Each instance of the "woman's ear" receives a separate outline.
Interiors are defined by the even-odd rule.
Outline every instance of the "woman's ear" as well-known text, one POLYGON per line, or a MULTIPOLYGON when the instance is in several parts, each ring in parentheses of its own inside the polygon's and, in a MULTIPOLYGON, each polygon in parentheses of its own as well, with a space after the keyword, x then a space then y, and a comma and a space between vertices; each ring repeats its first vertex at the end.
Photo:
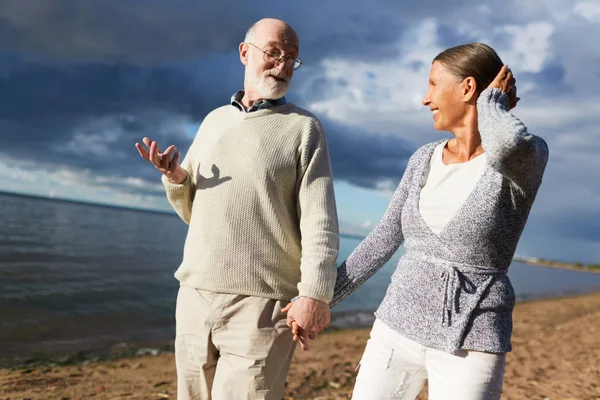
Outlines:
POLYGON ((461 86, 462 94, 464 102, 469 102, 473 101, 477 99, 477 83, 474 77, 468 77, 463 80, 461 86))

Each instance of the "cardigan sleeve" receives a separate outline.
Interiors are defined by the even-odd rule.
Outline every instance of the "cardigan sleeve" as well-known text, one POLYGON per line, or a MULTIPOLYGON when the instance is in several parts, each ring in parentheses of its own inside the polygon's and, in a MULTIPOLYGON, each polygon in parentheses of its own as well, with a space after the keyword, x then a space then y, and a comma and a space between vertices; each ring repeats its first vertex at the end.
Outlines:
POLYGON ((478 117, 478 125, 484 150, 488 154, 487 158, 490 166, 509 179, 526 194, 535 194, 541 183, 542 177, 548 158, 548 148, 546 142, 541 138, 528 132, 526 126, 516 117, 508 112, 508 97, 506 93, 496 88, 488 88, 482 92, 477 101, 478 117))
POLYGON ((338 304, 364 283, 373 275, 392 257, 404 240, 401 221, 402 210, 408 195, 413 175, 415 160, 414 154, 409 161, 403 177, 394 193, 386 211, 374 229, 359 245, 341 265, 337 270, 337 276, 333 298, 330 304, 331 308, 338 304))

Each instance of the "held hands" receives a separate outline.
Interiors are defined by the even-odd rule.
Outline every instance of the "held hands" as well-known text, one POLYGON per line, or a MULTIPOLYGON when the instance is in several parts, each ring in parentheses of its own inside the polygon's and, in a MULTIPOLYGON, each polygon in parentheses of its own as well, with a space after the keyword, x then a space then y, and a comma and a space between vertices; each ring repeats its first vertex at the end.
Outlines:
POLYGON ((288 313, 287 318, 287 325, 292 328, 294 336, 294 341, 300 341, 301 348, 305 351, 309 349, 308 343, 308 339, 312 340, 316 338, 318 333, 330 325, 330 311, 329 304, 323 301, 317 300, 307 297, 301 296, 294 302, 290 302, 282 311, 288 313))
POLYGON ((509 101, 509 110, 514 108, 517 104, 520 99, 517 95, 517 91, 516 80, 513 75, 508 65, 504 65, 494 80, 490 84, 487 88, 496 88, 507 93, 509 101))
POLYGON ((139 143, 136 143, 135 145, 141 157, 148 161, 173 183, 178 184, 184 181, 186 177, 185 171, 179 166, 180 152, 176 150, 175 144, 170 146, 162 153, 157 142, 145 137, 144 136, 143 142, 147 149, 139 143))

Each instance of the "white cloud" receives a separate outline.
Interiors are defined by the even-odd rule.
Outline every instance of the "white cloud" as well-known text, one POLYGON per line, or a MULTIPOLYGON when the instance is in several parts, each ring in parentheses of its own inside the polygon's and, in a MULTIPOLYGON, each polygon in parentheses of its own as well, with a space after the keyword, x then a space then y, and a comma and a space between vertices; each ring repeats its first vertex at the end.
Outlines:
POLYGON ((573 10, 575 14, 580 16, 592 22, 596 22, 600 21, 600 2, 593 0, 587 0, 589 1, 584 1, 576 3, 573 10))
MULTIPOLYGON (((433 130, 429 113, 420 103, 427 87, 427 77, 431 61, 442 48, 438 36, 440 25, 456 27, 456 34, 471 41, 482 41, 494 47, 516 75, 522 101, 514 111, 527 125, 530 131, 543 137, 549 144, 550 158, 542 187, 532 213, 532 223, 568 219, 568 215, 596 215, 600 207, 600 182, 597 177, 600 170, 600 132, 599 128, 600 104, 596 98, 600 86, 600 75, 596 66, 600 64, 600 46, 593 46, 595 38, 600 36, 600 2, 584 1, 573 5, 557 0, 533 1, 517 5, 519 12, 512 11, 503 13, 504 4, 480 6, 474 10, 475 17, 450 24, 447 16, 438 16, 411 27, 399 38, 395 57, 375 61, 347 59, 340 56, 323 60, 320 70, 311 71, 313 82, 323 82, 322 96, 316 100, 310 91, 315 85, 308 84, 304 96, 313 111, 347 126, 350 133, 355 127, 362 131, 391 133, 418 144, 438 139, 440 133, 433 130)), ((552 245, 540 250, 536 241, 535 224, 525 230, 522 248, 527 251, 529 242, 535 254, 551 256, 561 251, 552 245)), ((576 247, 587 260, 598 254, 600 236, 590 239, 589 244, 576 247)), ((559 226, 544 230, 546 243, 559 243, 563 238, 559 226)), ((376 188, 386 197, 396 188, 393 182, 382 182, 376 188)))
POLYGON ((123 177, 98 175, 90 170, 82 170, 62 165, 48 165, 17 160, 4 154, 0 154, 0 186, 10 191, 38 195, 45 195, 53 198, 72 199, 90 202, 124 206, 138 208, 156 209, 170 211, 170 207, 166 201, 162 184, 157 180, 149 181, 134 177, 123 177), (134 192, 142 188, 144 192, 136 193, 134 192))
MULTIPOLYGON (((311 110, 337 122, 369 132, 393 133, 408 140, 420 142, 422 138, 415 138, 415 131, 428 132, 425 140, 434 140, 445 135, 431 130, 432 122, 428 109, 422 105, 422 99, 426 91, 429 71, 433 58, 442 51, 438 37, 439 23, 434 19, 427 19, 408 30, 398 41, 398 52, 396 57, 387 61, 359 61, 337 57, 323 60, 319 70, 312 70, 303 94, 311 110), (311 101, 313 83, 326 81, 325 97, 311 101)), ((500 47, 492 41, 474 37, 474 41, 485 41, 497 48, 502 58, 510 64, 518 79, 519 93, 524 95, 535 88, 534 80, 518 77, 521 72, 538 73, 553 56, 550 39, 555 29, 550 22, 534 22, 524 26, 504 25, 494 28, 495 33, 503 37, 500 47)), ((469 31, 469 22, 463 22, 461 30, 469 31)), ((485 6, 481 12, 487 14, 485 6)))
POLYGON ((143 189, 147 191, 154 191, 158 193, 164 193, 164 188, 162 184, 158 180, 154 181, 148 181, 140 178, 134 177, 100 176, 96 176, 94 179, 96 183, 101 184, 126 186, 135 189, 143 189))
POLYGON ((541 71, 547 61, 552 55, 550 52, 550 38, 555 29, 554 24, 547 22, 534 22, 524 26, 512 25, 504 25, 495 30, 501 34, 505 34, 511 37, 510 43, 507 49, 503 52, 501 57, 511 62, 511 69, 513 63, 517 71, 537 73, 541 71))
MULTIPOLYGON (((404 37, 399 38, 397 57, 387 62, 365 60, 359 61, 341 58, 325 59, 322 63, 320 70, 314 72, 312 79, 316 81, 325 80, 327 87, 325 98, 311 102, 312 93, 306 92, 302 93, 307 100, 310 109, 316 113, 343 124, 374 132, 397 132, 394 128, 401 124, 413 123, 417 124, 423 121, 423 116, 428 114, 421 102, 427 88, 427 80, 431 61, 442 49, 436 42, 437 22, 431 18, 412 28, 404 37)), ((303 86, 308 89, 314 86, 310 82, 303 86)))
MULTIPOLYGON (((181 142, 188 142, 192 125, 197 127, 197 122, 190 120, 189 116, 154 110, 145 110, 135 116, 127 114, 118 114, 87 120, 79 126, 75 127, 71 138, 66 144, 58 144, 54 147, 59 152, 81 156, 90 156, 103 159, 108 163, 128 158, 131 152, 129 148, 123 150, 124 146, 123 139, 130 136, 129 125, 138 123, 142 120, 152 122, 147 125, 152 126, 152 132, 140 132, 138 141, 142 141, 143 135, 158 141, 163 150, 172 143, 162 143, 161 139, 168 133, 170 137, 181 138, 181 142)), ((126 144, 133 149, 133 144, 126 144)))
MULTIPOLYGON (((80 155, 91 155, 99 157, 110 157, 113 159, 123 159, 127 157, 127 154, 123 152, 115 152, 111 150, 112 145, 118 142, 122 132, 110 127, 102 127, 102 132, 92 132, 76 130, 70 141, 63 146, 55 146, 58 151, 80 155)), ((90 127, 85 128, 93 129, 96 124, 92 123, 90 127)))

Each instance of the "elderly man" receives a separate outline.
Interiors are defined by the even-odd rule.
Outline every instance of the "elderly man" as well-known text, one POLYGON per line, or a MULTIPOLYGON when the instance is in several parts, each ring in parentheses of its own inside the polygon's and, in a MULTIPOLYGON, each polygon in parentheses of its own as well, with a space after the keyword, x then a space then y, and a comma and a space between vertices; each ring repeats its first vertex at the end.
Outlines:
POLYGON ((136 142, 140 155, 160 170, 169 201, 179 216, 189 225, 182 263, 174 275, 181 282, 177 300, 175 349, 180 399, 280 399, 295 346, 283 309, 293 297, 299 296, 289 316, 300 327, 302 347, 329 323, 329 305, 335 281, 339 236, 328 149, 323 128, 315 116, 284 99, 294 71, 300 67, 298 37, 289 25, 279 20, 265 19, 253 24, 239 48, 240 60, 245 66, 244 90, 231 97, 231 104, 218 108, 206 116, 184 160, 179 166, 179 154, 173 144, 162 152, 155 141, 144 137, 145 147, 136 142))

